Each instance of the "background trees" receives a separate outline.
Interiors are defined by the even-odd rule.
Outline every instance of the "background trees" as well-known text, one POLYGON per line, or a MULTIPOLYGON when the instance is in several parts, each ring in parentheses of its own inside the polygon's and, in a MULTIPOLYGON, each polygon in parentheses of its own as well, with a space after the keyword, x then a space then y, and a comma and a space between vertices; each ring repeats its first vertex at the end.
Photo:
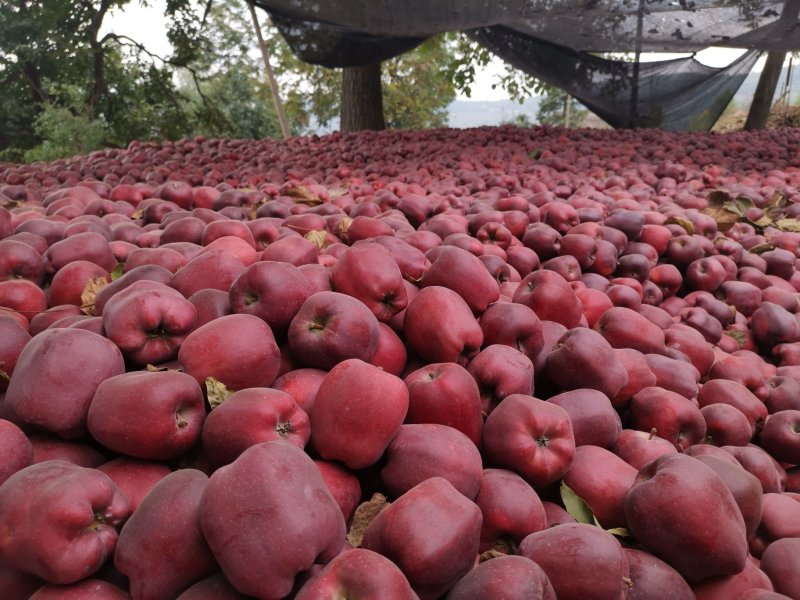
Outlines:
MULTIPOLYGON (((134 39, 103 32, 103 22, 110 12, 127 6, 132 0, 53 2, 42 0, 0 0, 0 115, 0 160, 18 161, 48 160, 108 146, 124 146, 134 139, 169 139, 198 134, 221 137, 254 138, 279 135, 280 131, 244 0, 171 0, 165 4, 172 50, 168 56, 158 56, 134 39)), ((459 33, 433 37, 410 52, 372 68, 380 73, 383 122, 391 128, 419 128, 447 126, 447 107, 460 90, 468 94, 475 81, 476 69, 489 62, 490 53, 459 33)), ((341 69, 328 69, 303 63, 293 55, 277 31, 266 22, 266 13, 258 10, 274 69, 278 76, 292 134, 301 134, 310 127, 333 126, 343 107, 362 112, 371 108, 364 94, 346 95, 341 69)), ((496 83, 520 100, 537 89, 537 82, 508 67, 496 83)), ((357 122, 341 125, 359 129, 357 122)))

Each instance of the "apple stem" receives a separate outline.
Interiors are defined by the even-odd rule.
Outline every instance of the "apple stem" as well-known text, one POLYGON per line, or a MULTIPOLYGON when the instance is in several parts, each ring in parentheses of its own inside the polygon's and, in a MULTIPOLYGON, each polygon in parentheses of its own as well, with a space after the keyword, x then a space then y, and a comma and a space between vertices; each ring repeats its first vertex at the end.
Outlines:
POLYGON ((650 432, 650 436, 649 436, 648 440, 652 440, 656 437, 657 431, 657 429, 656 428, 652 428, 650 432))

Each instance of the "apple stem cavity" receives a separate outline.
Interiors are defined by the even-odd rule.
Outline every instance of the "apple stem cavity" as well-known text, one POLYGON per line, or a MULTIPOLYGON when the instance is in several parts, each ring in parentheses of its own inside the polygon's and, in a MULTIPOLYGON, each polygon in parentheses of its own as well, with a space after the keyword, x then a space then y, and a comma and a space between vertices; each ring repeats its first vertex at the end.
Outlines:
POLYGON ((280 436, 285 438, 287 435, 293 431, 293 427, 290 421, 284 423, 280 423, 276 426, 275 430, 280 436))
POLYGON ((104 515, 95 511, 93 521, 88 525, 86 529, 97 532, 101 530, 103 525, 106 523, 106 519, 104 515))
POLYGON ((183 406, 176 411, 175 416, 176 423, 178 428, 182 429, 189 425, 189 421, 182 415, 183 406))

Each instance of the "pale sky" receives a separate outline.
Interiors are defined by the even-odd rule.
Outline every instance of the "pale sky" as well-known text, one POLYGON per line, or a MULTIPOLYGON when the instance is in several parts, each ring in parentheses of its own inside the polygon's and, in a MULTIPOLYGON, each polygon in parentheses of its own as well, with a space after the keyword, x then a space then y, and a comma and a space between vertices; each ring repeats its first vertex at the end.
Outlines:
MULTIPOLYGON (((112 12, 104 21, 103 32, 111 31, 128 36, 143 44, 153 53, 163 56, 170 54, 170 46, 166 36, 165 18, 163 14, 164 3, 156 1, 146 8, 135 2, 130 3, 123 11, 112 12)), ((496 57, 491 63, 477 73, 476 83, 472 88, 471 100, 489 101, 507 99, 508 95, 501 89, 491 89, 494 75, 502 69, 502 61, 496 57)), ((709 48, 696 54, 697 60, 709 66, 720 67, 729 64, 744 52, 742 50, 719 48, 709 48)), ((643 60, 653 60, 673 58, 681 55, 673 54, 657 54, 649 55, 643 54, 643 60)), ((761 71, 764 60, 763 56, 756 64, 754 70, 761 71)), ((458 96, 458 100, 466 100, 466 97, 458 96)))

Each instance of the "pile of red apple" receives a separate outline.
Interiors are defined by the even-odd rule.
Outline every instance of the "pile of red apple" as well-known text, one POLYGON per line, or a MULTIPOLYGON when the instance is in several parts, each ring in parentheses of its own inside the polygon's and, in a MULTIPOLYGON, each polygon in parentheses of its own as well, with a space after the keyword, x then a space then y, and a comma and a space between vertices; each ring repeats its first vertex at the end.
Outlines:
POLYGON ((501 128, 366 133, 258 141, 203 139, 140 144, 46 164, 0 166, 0 599, 412 599, 675 599, 759 600, 800 597, 800 189, 800 137, 793 130, 724 134, 501 128))

